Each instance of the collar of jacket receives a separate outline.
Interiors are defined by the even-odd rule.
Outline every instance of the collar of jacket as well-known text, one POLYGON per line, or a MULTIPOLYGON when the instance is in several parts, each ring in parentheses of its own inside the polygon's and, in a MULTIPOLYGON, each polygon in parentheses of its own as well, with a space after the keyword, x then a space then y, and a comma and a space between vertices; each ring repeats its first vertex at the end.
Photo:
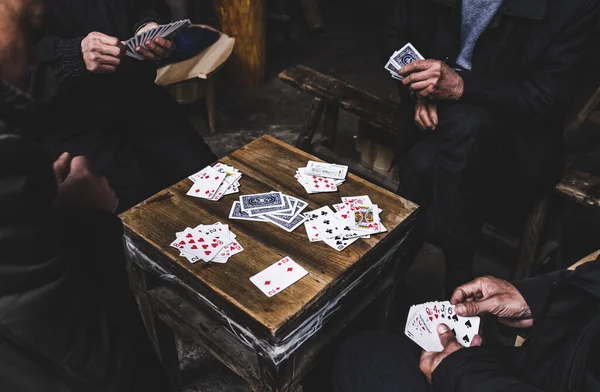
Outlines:
MULTIPOLYGON (((506 15, 526 18, 536 20, 543 20, 545 15, 547 4, 547 0, 504 0, 504 3, 502 7, 502 14, 506 15)), ((460 9, 461 0, 428 0, 426 1, 446 5, 452 7, 456 7, 460 9)))

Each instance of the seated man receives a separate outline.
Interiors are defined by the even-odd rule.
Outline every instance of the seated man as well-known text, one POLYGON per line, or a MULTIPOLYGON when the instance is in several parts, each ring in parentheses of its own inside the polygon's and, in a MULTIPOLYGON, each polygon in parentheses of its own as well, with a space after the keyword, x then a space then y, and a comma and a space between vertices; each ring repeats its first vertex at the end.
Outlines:
POLYGON ((166 6, 161 0, 127 0, 119 1, 87 0, 76 1, 56 0, 49 9, 48 20, 37 48, 40 66, 32 79, 30 90, 34 97, 42 102, 40 110, 33 115, 31 121, 25 119, 20 123, 35 131, 30 136, 47 145, 54 157, 65 151, 75 155, 86 155, 95 171, 107 177, 120 200, 119 211, 124 210, 193 173, 215 160, 215 156, 186 118, 186 114, 164 88, 154 84, 156 73, 156 61, 168 58, 174 49, 172 42, 163 38, 157 38, 149 43, 149 50, 142 48, 138 51, 147 61, 141 61, 125 56, 123 42, 135 34, 157 26, 160 18, 157 8, 166 6))
POLYGON ((577 86, 581 61, 588 47, 588 40, 598 27, 599 3, 595 0, 461 0, 401 0, 382 42, 381 53, 387 57, 410 41, 427 59, 404 66, 399 72, 403 79, 403 102, 410 101, 407 93, 412 93, 415 105, 405 105, 403 148, 411 147, 409 153, 401 153, 404 163, 398 193, 424 207, 420 230, 424 238, 440 246, 446 254, 446 291, 470 280, 474 243, 489 210, 496 204, 503 212, 518 208, 524 212, 556 183, 561 173, 562 131, 566 113, 577 86))
POLYGON ((481 338, 473 339, 472 348, 463 348, 444 324, 438 330, 444 351, 439 353, 423 352, 419 360, 418 346, 407 339, 374 333, 356 337, 346 342, 338 355, 334 380, 337 392, 418 392, 422 391, 451 392, 485 392, 508 391, 531 392, 591 392, 600 390, 600 282, 600 256, 596 261, 579 267, 576 271, 562 271, 518 282, 514 284, 492 277, 479 278, 456 289, 451 300, 458 314, 464 316, 472 316, 487 313, 494 314, 502 323, 518 328, 533 328, 527 342, 521 347, 508 347, 480 346, 481 338))
POLYGON ((21 86, 32 59, 31 28, 39 25, 43 3, 39 0, 0 0, 0 390, 8 392, 166 391, 164 374, 147 338, 136 303, 129 289, 125 269, 121 223, 114 214, 118 201, 105 178, 92 173, 85 158, 64 154, 53 164, 42 148, 28 141, 4 120, 16 115, 29 104, 28 96, 13 86, 21 86))

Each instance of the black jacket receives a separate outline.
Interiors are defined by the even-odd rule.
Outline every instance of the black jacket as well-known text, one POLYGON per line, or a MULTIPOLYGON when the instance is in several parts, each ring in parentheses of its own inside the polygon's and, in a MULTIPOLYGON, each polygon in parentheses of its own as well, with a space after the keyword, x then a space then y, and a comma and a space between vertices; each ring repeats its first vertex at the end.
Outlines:
POLYGON ((507 391, 530 392, 591 392, 600 390, 600 258, 579 268, 575 271, 562 271, 514 283, 533 311, 534 323, 531 336, 521 348, 515 348, 511 355, 504 356, 504 360, 497 360, 497 349, 482 347, 460 350, 444 359, 433 374, 435 392, 484 392, 507 391))
MULTIPOLYGON (((524 161, 523 170, 531 171, 532 175, 524 177, 536 178, 545 165, 549 165, 558 160, 556 156, 548 155, 548 150, 558 154, 562 147, 562 130, 567 110, 580 81, 582 61, 589 48, 589 39, 598 34, 600 3, 596 0, 506 0, 491 24, 478 40, 473 52, 472 71, 461 73, 465 83, 464 95, 459 102, 486 106, 502 119, 505 131, 518 133, 523 141, 523 155, 530 155, 529 159, 524 161)), ((409 41, 427 58, 446 60, 450 66, 454 66, 461 47, 461 0, 400 0, 382 37, 380 51, 385 59, 409 41)))
MULTIPOLYGON (((133 298, 128 288, 122 242, 122 224, 115 215, 84 208, 59 208, 54 205, 57 188, 52 162, 41 148, 27 141, 1 119, 16 106, 22 106, 27 97, 15 93, 0 82, 0 390, 8 392, 47 392, 130 391, 136 363, 152 363, 140 360, 141 352, 146 346, 145 357, 152 359, 148 341, 144 347, 145 333, 133 298)), ((145 390, 160 390, 160 367, 151 367, 144 379, 150 383, 145 390)))
POLYGON ((122 122, 125 117, 133 115, 147 105, 139 101, 148 102, 158 88, 154 83, 156 75, 156 65, 150 61, 138 61, 125 56, 115 74, 91 74, 86 69, 81 50, 81 40, 90 33, 96 31, 125 40, 131 38, 140 26, 150 21, 159 22, 166 21, 169 15, 168 8, 162 0, 54 0, 49 10, 37 49, 40 66, 33 74, 29 91, 33 97, 41 103, 38 114, 33 118, 21 118, 19 124, 26 128, 36 130, 35 138, 52 141, 84 132, 91 127, 111 128, 111 124, 122 122))

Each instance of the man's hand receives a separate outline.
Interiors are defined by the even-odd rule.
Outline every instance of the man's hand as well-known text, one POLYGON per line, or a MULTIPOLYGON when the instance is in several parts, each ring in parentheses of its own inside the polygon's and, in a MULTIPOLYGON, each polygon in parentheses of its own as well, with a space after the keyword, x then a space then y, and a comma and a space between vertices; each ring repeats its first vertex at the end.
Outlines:
POLYGON ((125 48, 123 44, 119 39, 97 32, 92 32, 82 40, 81 46, 83 57, 87 70, 93 73, 110 73, 115 72, 125 52, 125 48))
POLYGON ((425 130, 429 129, 431 130, 435 130, 438 124, 437 104, 428 100, 429 99, 420 98, 417 102, 415 109, 415 122, 420 129, 425 130))
MULTIPOLYGON (((118 199, 113 191, 110 187, 106 178, 93 173, 86 158, 80 156, 73 158, 70 162, 69 171, 64 181, 59 182, 57 202, 61 204, 72 205, 77 205, 114 213, 118 205, 118 199)), ((55 164, 55 172, 58 178, 57 164, 65 155, 64 153, 55 164)))
POLYGON ((491 313, 498 317, 500 322, 507 325, 518 328, 530 328, 533 324, 533 320, 531 310, 523 297, 514 285, 506 281, 490 276, 475 279, 475 280, 459 287, 455 291, 451 299, 451 303, 457 306, 455 308, 457 314, 461 316, 474 316, 483 313, 491 313))
MULTIPOLYGON (((159 61, 164 60, 171 56, 175 48, 175 47, 172 41, 164 38, 159 37, 152 40, 147 40, 144 44, 147 48, 139 46, 136 47, 136 52, 143 56, 145 59, 153 61, 159 61)), ((139 35, 153 28, 158 27, 157 23, 152 22, 147 24, 138 31, 136 35, 139 35)))
POLYGON ((411 63, 403 67, 399 71, 399 75, 405 77, 401 82, 411 90, 415 92, 417 96, 437 100, 457 100, 462 97, 464 90, 464 82, 461 76, 455 71, 439 60, 420 60, 411 63))
MULTIPOLYGON (((442 352, 431 352, 423 351, 420 360, 420 368, 430 384, 432 384, 432 374, 441 362, 444 359, 451 354, 463 348, 457 341, 453 332, 444 324, 440 324, 437 329, 441 343, 444 348, 442 352)), ((471 347, 480 346, 482 342, 480 335, 475 335, 471 343, 471 347)))
POLYGON ((63 183, 67 177, 70 171, 71 157, 69 153, 65 152, 54 162, 53 166, 53 170, 55 174, 57 181, 58 186, 63 183))

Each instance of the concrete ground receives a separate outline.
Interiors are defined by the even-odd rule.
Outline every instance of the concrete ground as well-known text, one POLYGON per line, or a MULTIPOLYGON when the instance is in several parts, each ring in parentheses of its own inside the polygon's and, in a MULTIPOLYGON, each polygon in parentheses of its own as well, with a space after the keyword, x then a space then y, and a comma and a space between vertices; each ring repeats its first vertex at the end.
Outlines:
MULTIPOLYGON (((333 75, 373 94, 393 100, 397 100, 396 88, 389 75, 382 67, 376 48, 376 34, 389 7, 390 0, 352 1, 341 2, 330 0, 325 7, 326 30, 316 34, 309 34, 298 19, 292 19, 292 40, 283 42, 270 42, 268 49, 268 65, 266 82, 258 89, 247 89, 231 86, 224 77, 219 82, 218 97, 219 133, 209 134, 205 110, 200 103, 190 108, 190 117, 195 126, 218 156, 224 156, 263 135, 268 134, 293 145, 303 124, 311 101, 311 97, 279 81, 277 74, 283 69, 299 64, 306 65, 326 74, 333 75)), ((249 391, 248 386, 238 377, 208 355, 200 348, 185 342, 180 342, 180 355, 188 392, 249 391)), ((426 244, 415 261, 406 279, 407 303, 418 303, 430 300, 441 299, 444 268, 443 252, 433 246, 426 244)), ((490 274, 507 278, 511 276, 510 263, 496 252, 488 249, 477 256, 474 269, 477 275, 490 274)), ((336 152, 342 155, 354 156, 353 141, 357 133, 357 118, 342 110, 339 121, 340 144, 345 150, 336 152)), ((306 392, 329 391, 329 363, 323 363, 317 371, 318 387, 305 388, 306 392)))

